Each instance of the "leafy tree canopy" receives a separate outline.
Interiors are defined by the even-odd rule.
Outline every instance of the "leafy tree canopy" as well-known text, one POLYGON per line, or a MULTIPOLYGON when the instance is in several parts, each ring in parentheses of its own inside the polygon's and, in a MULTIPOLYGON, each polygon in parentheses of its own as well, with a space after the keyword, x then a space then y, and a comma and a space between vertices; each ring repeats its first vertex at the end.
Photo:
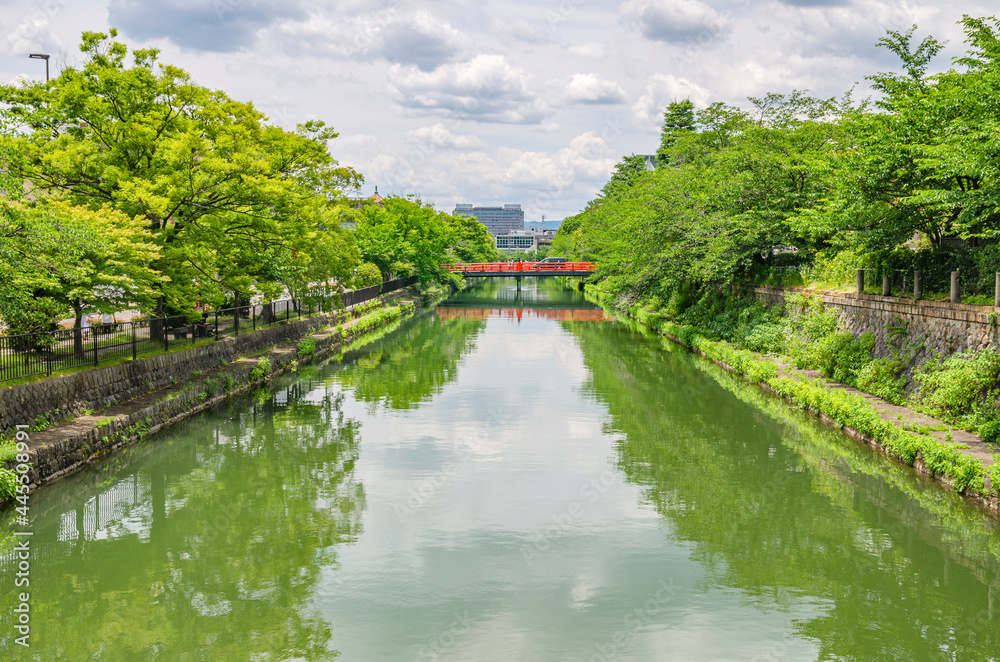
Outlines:
POLYGON ((324 258, 348 245, 339 235, 343 191, 357 186, 362 178, 351 169, 339 166, 327 151, 327 142, 338 135, 320 122, 308 122, 292 132, 268 124, 265 117, 249 103, 234 101, 222 92, 199 86, 181 68, 159 63, 157 49, 138 49, 130 54, 113 29, 108 33, 84 32, 80 49, 85 57, 80 67, 68 67, 49 83, 0 86, 0 120, 9 128, 3 139, 4 149, 19 156, 8 161, 9 170, 42 192, 61 194, 68 203, 93 209, 114 209, 132 219, 142 218, 160 250, 153 266, 169 278, 156 284, 167 309, 189 309, 196 298, 219 302, 230 293, 272 290, 300 285, 308 278, 347 277, 353 265, 350 254, 337 259, 312 260, 310 250, 319 243, 324 258))

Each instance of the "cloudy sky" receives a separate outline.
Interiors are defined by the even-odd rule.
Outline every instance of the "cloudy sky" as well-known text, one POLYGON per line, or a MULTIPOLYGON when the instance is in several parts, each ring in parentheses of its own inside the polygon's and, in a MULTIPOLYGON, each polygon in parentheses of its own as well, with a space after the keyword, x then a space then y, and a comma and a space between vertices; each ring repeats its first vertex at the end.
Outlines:
POLYGON ((44 64, 27 58, 29 52, 52 52, 54 71, 77 58, 80 31, 117 27, 127 44, 162 48, 161 61, 183 66, 200 84, 224 90, 236 99, 251 100, 275 122, 288 128, 308 119, 322 119, 341 132, 330 148, 337 159, 365 174, 364 193, 414 194, 448 212, 457 201, 481 204, 522 203, 528 221, 558 220, 579 210, 601 186, 620 156, 655 152, 662 110, 669 101, 689 98, 700 106, 717 100, 746 106, 746 97, 803 88, 822 96, 839 96, 854 85, 865 95, 865 75, 895 68, 897 62, 874 45, 886 29, 903 30, 916 23, 920 33, 950 40, 938 68, 962 50, 961 16, 1000 14, 994 3, 981 0, 579 0, 452 0, 448 2, 371 0, 0 0, 0 80, 9 81, 19 74, 44 77, 44 64))

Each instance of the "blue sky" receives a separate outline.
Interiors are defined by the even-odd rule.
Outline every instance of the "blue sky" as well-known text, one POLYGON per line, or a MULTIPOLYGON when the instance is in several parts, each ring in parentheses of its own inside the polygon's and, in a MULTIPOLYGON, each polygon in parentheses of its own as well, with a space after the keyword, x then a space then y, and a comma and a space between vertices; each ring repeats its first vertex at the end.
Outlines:
POLYGON ((484 204, 522 203, 528 220, 558 220, 581 209, 605 181, 622 155, 655 152, 663 107, 672 100, 690 98, 700 107, 717 100, 747 106, 746 97, 803 88, 822 96, 840 96, 854 85, 860 97, 868 94, 864 76, 896 67, 894 58, 874 45, 887 29, 903 30, 916 23, 920 31, 950 42, 936 66, 943 69, 962 49, 962 32, 956 24, 964 14, 980 16, 998 12, 993 3, 975 0, 940 3, 887 0, 668 0, 433 1, 211 0, 3 0, 0 10, 0 80, 9 81, 20 75, 44 77, 44 63, 27 59, 30 52, 51 52, 54 71, 77 58, 80 31, 118 27, 126 44, 162 48, 161 61, 183 66, 200 83, 252 102, 286 129, 308 119, 322 119, 342 133, 330 146, 335 158, 365 174, 364 193, 414 194, 448 212, 457 201, 484 204))

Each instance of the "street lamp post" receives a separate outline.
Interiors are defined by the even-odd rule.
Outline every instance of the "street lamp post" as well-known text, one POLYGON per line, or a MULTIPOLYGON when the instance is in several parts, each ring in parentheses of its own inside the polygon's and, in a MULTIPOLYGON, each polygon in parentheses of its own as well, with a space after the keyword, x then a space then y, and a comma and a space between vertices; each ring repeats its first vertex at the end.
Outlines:
POLYGON ((31 54, 28 56, 32 59, 40 59, 45 60, 46 70, 46 81, 49 81, 49 64, 50 54, 31 54))

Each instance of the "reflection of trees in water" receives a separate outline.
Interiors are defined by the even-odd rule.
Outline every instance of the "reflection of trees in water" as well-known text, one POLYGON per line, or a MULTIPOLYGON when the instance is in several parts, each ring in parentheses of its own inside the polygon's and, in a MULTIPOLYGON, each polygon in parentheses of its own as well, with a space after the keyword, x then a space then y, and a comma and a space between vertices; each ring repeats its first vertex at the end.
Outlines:
POLYGON ((499 302, 505 305, 556 305, 574 303, 582 308, 590 306, 578 291, 568 289, 563 285, 551 279, 524 277, 519 290, 514 279, 475 279, 468 288, 450 298, 445 305, 465 305, 476 304, 491 305, 499 302))
MULTIPOLYGON (((77 518, 72 510, 52 513, 39 522, 34 542, 45 560, 36 560, 33 577, 32 649, 27 657, 7 636, 0 645, 3 659, 82 660, 98 653, 101 660, 327 660, 337 657, 330 627, 310 604, 322 568, 336 563, 336 545, 358 539, 365 502, 363 486, 352 477, 358 450, 355 422, 343 419, 340 398, 328 396, 315 405, 300 400, 307 387, 298 382, 265 403, 234 412, 227 419, 195 423, 149 445, 159 449, 140 458, 138 473, 146 499, 128 517, 141 519, 116 530, 74 532, 65 522, 92 522, 93 518, 77 518)), ((75 501, 85 503, 90 495, 77 493, 75 501)), ((0 607, 10 614, 8 595, 0 607)), ((117 487, 97 487, 95 493, 117 487)))
POLYGON ((391 409, 408 409, 416 406, 440 391, 442 387, 456 378, 459 363, 462 357, 474 349, 476 336, 485 328, 485 321, 456 318, 446 319, 431 316, 421 319, 419 323, 405 327, 401 332, 366 349, 366 353, 354 362, 335 374, 335 380, 354 390, 354 396, 359 400, 372 403, 383 403, 391 409))
POLYGON ((672 523, 679 538, 697 543, 694 554, 718 583, 738 588, 761 609, 794 609, 797 598, 814 598, 812 613, 796 621, 796 634, 817 641, 822 660, 922 660, 927 659, 996 660, 1000 654, 1000 588, 996 530, 984 530, 984 518, 935 486, 926 486, 885 460, 771 401, 772 406, 787 413, 777 421, 753 401, 767 397, 720 372, 715 379, 687 353, 665 351, 655 342, 644 341, 615 325, 566 325, 579 337, 595 395, 608 405, 614 428, 627 436, 618 446, 619 467, 627 479, 645 488, 645 497, 672 523), (722 383, 747 394, 741 402, 722 383))

